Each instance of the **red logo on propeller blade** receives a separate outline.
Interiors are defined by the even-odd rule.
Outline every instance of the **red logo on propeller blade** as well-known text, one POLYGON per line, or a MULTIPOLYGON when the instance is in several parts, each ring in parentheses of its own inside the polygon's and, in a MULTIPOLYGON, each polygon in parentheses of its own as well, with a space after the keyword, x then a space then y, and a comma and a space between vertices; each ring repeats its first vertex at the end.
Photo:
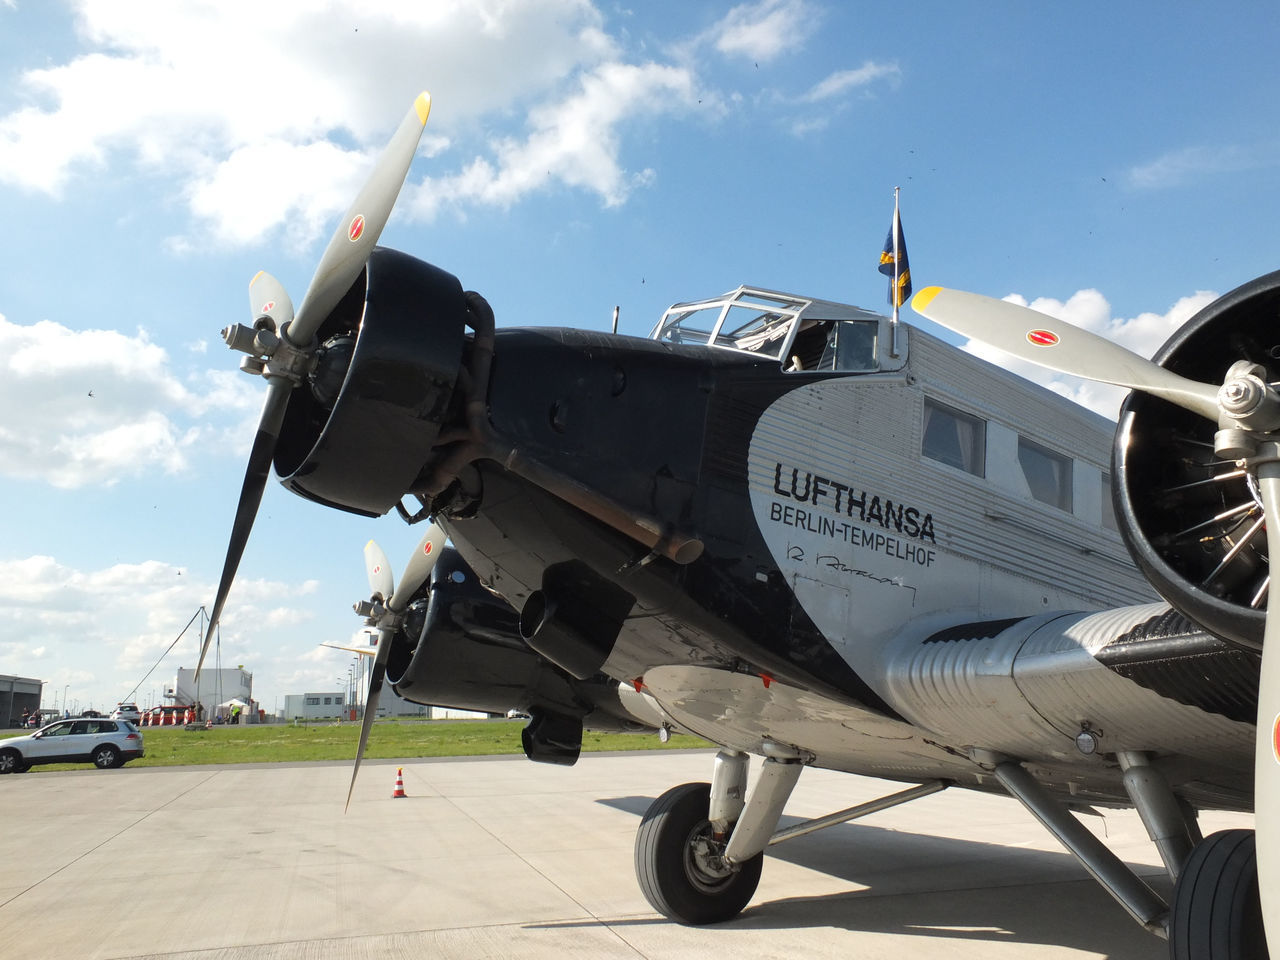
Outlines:
POLYGON ((1280 715, 1277 715, 1273 728, 1273 754, 1277 762, 1280 763, 1280 715))
POLYGON ((268 301, 262 306, 261 311, 263 314, 267 314, 274 309, 275 305, 275 301, 268 301))
POLYGON ((433 544, 431 541, 427 541, 424 545, 423 550, 425 556, 430 555, 433 550, 433 544))
POLYGON ((1040 346, 1051 347, 1056 345, 1060 342, 1058 335, 1049 330, 1041 329, 1036 329, 1028 332, 1026 335, 1027 340, 1034 345, 1040 346))
POLYGON ((355 242, 360 238, 364 231, 365 223, 365 219, 363 215, 357 215, 352 221, 349 227, 348 234, 350 241, 355 242))

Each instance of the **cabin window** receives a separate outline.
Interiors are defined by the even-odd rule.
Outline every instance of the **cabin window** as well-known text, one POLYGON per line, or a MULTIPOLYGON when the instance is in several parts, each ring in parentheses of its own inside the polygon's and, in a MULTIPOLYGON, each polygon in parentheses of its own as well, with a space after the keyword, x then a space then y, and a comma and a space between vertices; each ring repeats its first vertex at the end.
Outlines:
POLYGON ((986 421, 926 397, 924 408, 924 423, 922 450, 924 456, 979 477, 985 477, 986 421))
POLYGON ((1103 471, 1101 475, 1101 520, 1103 528, 1118 532, 1118 526, 1112 496, 1111 473, 1103 471))
POLYGON ((1067 512, 1072 512, 1072 460, 1020 436, 1018 450, 1019 464, 1033 499, 1058 507, 1067 512))

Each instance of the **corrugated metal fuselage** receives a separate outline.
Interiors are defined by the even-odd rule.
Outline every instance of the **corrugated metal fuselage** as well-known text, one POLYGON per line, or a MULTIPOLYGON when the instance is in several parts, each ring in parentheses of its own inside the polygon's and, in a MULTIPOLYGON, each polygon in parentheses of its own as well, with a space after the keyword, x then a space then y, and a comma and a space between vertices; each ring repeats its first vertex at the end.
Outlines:
MULTIPOLYGON (((479 498, 444 521, 468 564, 518 610, 558 562, 581 562, 635 599, 603 671, 619 681, 639 681, 675 723, 732 748, 755 752, 766 739, 796 746, 826 767, 902 779, 948 778, 970 787, 991 785, 966 748, 994 749, 1027 761, 1043 781, 1088 801, 1125 802, 1118 768, 1104 757, 1118 748, 1158 753, 1184 793, 1201 805, 1247 806, 1253 732, 1239 704, 1227 710, 1106 665, 1097 654, 1162 611, 1103 516, 1111 426, 1107 421, 917 330, 901 331, 901 359, 877 373, 783 373, 779 364, 736 352, 553 330, 503 330, 495 354, 501 367, 489 402, 493 428, 519 450, 639 515, 702 541, 703 554, 687 566, 649 557, 626 537, 490 460, 477 464, 479 498), (981 468, 962 469, 922 455, 926 403, 938 402, 985 423, 981 468), (1020 445, 1026 441, 1071 461, 1065 505, 1036 499, 1020 466, 1020 445), (1102 755, 1084 758, 1073 743, 1083 723, 1102 734, 1102 755)), ((1199 635, 1208 682, 1233 653, 1199 635)))

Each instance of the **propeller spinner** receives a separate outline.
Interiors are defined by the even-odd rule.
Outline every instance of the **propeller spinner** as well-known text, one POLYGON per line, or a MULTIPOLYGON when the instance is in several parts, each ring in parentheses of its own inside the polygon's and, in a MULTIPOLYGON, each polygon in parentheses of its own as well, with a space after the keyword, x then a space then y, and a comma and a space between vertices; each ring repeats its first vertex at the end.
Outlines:
POLYGON ((356 611, 367 618, 366 623, 379 631, 377 650, 372 668, 358 747, 346 804, 349 805, 378 704, 393 636, 402 623, 402 615, 412 596, 428 579, 446 539, 444 531, 433 523, 414 551, 397 586, 391 593, 392 574, 384 552, 374 541, 370 540, 363 550, 372 599, 355 605, 356 611))
MULTIPOLYGON (((1242 360, 1230 366, 1221 388, 1189 380, 1110 341, 1023 306, 974 294, 932 286, 919 291, 911 306, 922 315, 958 333, 986 343, 1020 359, 1078 377, 1123 386, 1159 397, 1216 422, 1215 452, 1225 459, 1238 461, 1256 481, 1265 514, 1268 557, 1280 557, 1280 398, 1261 367, 1242 360)), ((1280 821, 1276 812, 1280 807, 1280 605, 1268 602, 1264 629, 1255 750, 1255 781, 1256 847, 1262 909, 1273 951, 1280 953, 1280 821)))
POLYGON ((245 474, 218 589, 196 669, 197 681, 261 502, 288 401, 294 387, 304 380, 316 356, 315 336, 324 320, 359 276, 388 219, 412 161, 430 110, 430 95, 424 92, 415 100, 329 242, 296 314, 282 285, 267 273, 257 273, 250 285, 250 301, 253 326, 235 325, 224 329, 223 336, 229 347, 247 354, 241 365, 245 371, 261 375, 268 381, 268 390, 245 474))

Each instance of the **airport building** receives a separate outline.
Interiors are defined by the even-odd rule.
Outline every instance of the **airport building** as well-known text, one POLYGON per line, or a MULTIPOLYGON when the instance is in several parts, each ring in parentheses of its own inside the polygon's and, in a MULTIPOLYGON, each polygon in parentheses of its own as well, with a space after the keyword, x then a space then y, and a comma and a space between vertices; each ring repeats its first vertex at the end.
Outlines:
POLYGON ((178 669, 173 685, 165 689, 164 698, 171 703, 182 705, 191 705, 203 703, 207 711, 213 710, 215 706, 233 701, 248 703, 252 700, 253 675, 242 667, 219 669, 203 669, 200 673, 198 690, 196 684, 196 670, 178 669))
POLYGON ((282 719, 289 721, 296 720, 350 719, 349 708, 344 692, 312 692, 286 696, 282 719))
POLYGON ((43 681, 36 679, 5 675, 0 675, 0 722, 6 728, 19 726, 24 709, 29 712, 40 710, 43 681))
MULTIPOLYGON (((286 721, 335 719, 352 720, 359 717, 359 704, 349 700, 343 691, 325 691, 285 696, 285 705, 280 718, 286 721)), ((427 706, 410 702, 398 696, 390 686, 385 685, 379 697, 377 715, 378 719, 415 718, 427 719, 484 717, 486 714, 440 707, 427 706)))

